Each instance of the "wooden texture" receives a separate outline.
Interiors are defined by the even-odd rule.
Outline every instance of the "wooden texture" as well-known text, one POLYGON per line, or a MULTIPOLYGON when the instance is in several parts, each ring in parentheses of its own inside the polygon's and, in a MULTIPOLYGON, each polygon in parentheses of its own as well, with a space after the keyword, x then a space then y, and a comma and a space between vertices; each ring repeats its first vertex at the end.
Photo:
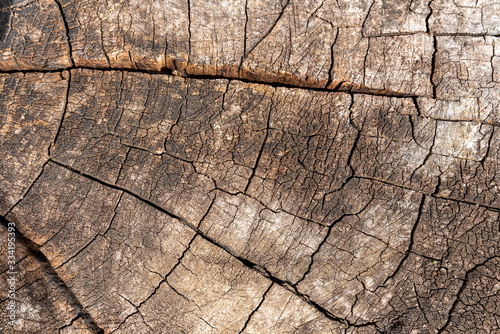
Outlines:
POLYGON ((188 0, 148 1, 0 0, 0 219, 0 303, 5 310, 8 301, 8 224, 16 224, 17 322, 11 326, 6 312, 0 312, 0 333, 350 333, 500 333, 500 5, 497 1, 289 0, 257 0, 235 1, 188 0))

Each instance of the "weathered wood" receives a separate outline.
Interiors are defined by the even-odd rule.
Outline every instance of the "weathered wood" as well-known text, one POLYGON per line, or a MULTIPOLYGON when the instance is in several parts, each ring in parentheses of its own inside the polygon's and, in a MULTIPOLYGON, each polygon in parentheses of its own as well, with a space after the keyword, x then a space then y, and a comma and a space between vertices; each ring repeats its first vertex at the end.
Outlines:
POLYGON ((0 107, 0 153, 3 157, 0 161, 0 213, 4 215, 20 200, 41 172, 42 167, 49 157, 49 149, 56 135, 63 116, 67 88, 69 83, 67 72, 59 73, 38 74, 32 73, 0 74, 0 94, 3 102, 0 107))
MULTIPOLYGON (((4 311, 0 320, 0 328, 7 333, 16 332, 9 323, 9 306, 11 299, 5 297, 10 292, 12 281, 7 280, 15 277, 15 299, 18 304, 16 318, 22 319, 23 323, 21 327, 24 333, 48 333, 60 331, 60 333, 93 333, 97 327, 86 311, 82 307, 71 291, 53 270, 44 257, 41 262, 40 255, 18 240, 16 244, 16 254, 17 262, 14 270, 10 270, 6 260, 1 261, 0 287, 2 294, 0 305, 4 311)), ((9 239, 13 237, 3 227, 0 231, 0 245, 3 256, 7 254, 9 239)))
POLYGON ((31 1, 15 1, 5 0, 0 5, 0 70, 45 70, 67 68, 72 65, 69 43, 67 39, 64 21, 56 2, 51 0, 31 1))
MULTIPOLYGON (((0 312, 0 330, 9 333, 392 333, 499 333, 500 245, 500 134, 500 6, 494 1, 291 0, 287 1, 254 0, 226 2, 206 0, 130 1, 1 1, 0 6, 0 173, 0 254, 7 254, 9 222, 16 225, 17 323, 11 326, 6 312, 0 312)), ((0 255, 0 304, 5 308, 8 302, 8 256, 0 255)))

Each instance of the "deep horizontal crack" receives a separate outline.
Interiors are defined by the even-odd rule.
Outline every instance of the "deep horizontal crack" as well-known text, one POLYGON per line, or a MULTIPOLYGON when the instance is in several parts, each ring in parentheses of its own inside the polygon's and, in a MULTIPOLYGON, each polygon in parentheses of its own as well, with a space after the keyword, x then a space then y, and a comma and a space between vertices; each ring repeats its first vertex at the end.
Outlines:
POLYGON ((224 75, 195 75, 177 72, 170 69, 164 68, 160 71, 156 70, 114 67, 108 68, 75 66, 49 70, 8 70, 0 71, 0 74, 27 73, 59 73, 70 70, 76 70, 80 69, 98 71, 118 71, 134 73, 142 73, 152 75, 168 75, 191 79, 216 80, 237 80, 246 83, 268 85, 266 86, 299 89, 312 91, 331 92, 338 92, 353 93, 367 95, 392 97, 397 98, 430 97, 426 95, 417 95, 383 89, 379 89, 360 85, 354 85, 348 88, 344 88, 344 85, 337 85, 331 88, 325 87, 311 87, 304 85, 298 85, 288 84, 272 80, 266 81, 250 79, 236 76, 224 75))

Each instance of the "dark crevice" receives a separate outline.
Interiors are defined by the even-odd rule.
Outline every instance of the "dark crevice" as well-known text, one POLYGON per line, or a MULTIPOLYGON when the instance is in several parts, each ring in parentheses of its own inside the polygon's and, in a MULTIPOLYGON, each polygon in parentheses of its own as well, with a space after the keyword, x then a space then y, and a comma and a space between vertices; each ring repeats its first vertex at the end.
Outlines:
POLYGON ((426 195, 424 194, 423 194, 420 202, 416 219, 411 231, 410 234, 409 244, 405 254, 392 274, 387 277, 384 281, 381 286, 385 287, 387 283, 390 279, 394 278, 401 269, 404 263, 405 263, 409 256, 412 251, 415 239, 415 234, 420 222, 424 204, 425 204, 426 195))
POLYGON ((266 145, 269 134, 270 126, 271 113, 272 113, 274 105, 273 100, 274 94, 274 92, 272 97, 271 95, 271 101, 268 115, 266 125, 266 131, 262 144, 260 148, 252 170, 251 174, 248 179, 248 181, 243 192, 244 193, 246 194, 253 178, 260 161, 261 157, 266 145))
POLYGON ((489 138, 488 141, 487 145, 487 149, 484 156, 483 157, 480 161, 480 163, 484 170, 484 164, 486 160, 490 153, 492 138, 494 137, 495 127, 493 127, 489 138))
POLYGON ((354 86, 350 85, 342 85, 347 82, 341 82, 332 88, 320 87, 310 87, 303 85, 288 84, 276 81, 269 80, 269 81, 244 78, 236 76, 224 75, 209 75, 205 74, 199 75, 182 73, 166 68, 159 70, 151 70, 130 68, 118 67, 114 67, 110 68, 102 67, 73 66, 73 67, 51 70, 10 70, 0 71, 0 74, 31 73, 62 73, 68 70, 86 70, 107 72, 108 71, 119 71, 133 73, 140 73, 152 75, 170 75, 190 79, 213 80, 219 80, 223 79, 230 80, 237 80, 241 82, 252 84, 261 84, 277 88, 278 87, 297 89, 301 89, 309 91, 330 92, 336 92, 375 96, 381 96, 397 98, 401 98, 426 97, 426 95, 416 95, 383 89, 372 88, 361 85, 354 86))
POLYGON ((49 163, 50 159, 48 159, 42 166, 40 172, 33 182, 30 185, 27 189, 15 204, 5 213, 5 217, 7 217, 14 209, 24 198, 30 191, 34 185, 39 179, 43 173, 46 165, 49 163))
POLYGON ((165 283, 171 287, 166 280, 169 275, 176 269, 181 262, 185 255, 189 250, 197 234, 194 234, 190 241, 175 264, 169 271, 161 280, 154 289, 152 293, 137 306, 124 297, 120 295, 120 296, 132 305, 136 310, 136 311, 126 316, 117 328, 110 333, 113 333, 120 329, 122 325, 126 323, 127 320, 136 314, 139 314, 143 320, 146 326, 147 326, 151 329, 144 319, 141 313, 140 314, 140 309, 149 299, 155 295, 163 283, 165 283))
MULTIPOLYGON (((158 205, 126 189, 121 187, 96 178, 57 161, 53 160, 49 160, 53 163, 59 166, 90 179, 112 189, 120 190, 147 204, 173 218, 178 220, 197 233, 196 234, 208 242, 225 251, 247 267, 252 269, 277 284, 285 288, 295 294, 314 307, 329 319, 332 320, 354 326, 354 324, 348 323, 346 319, 339 318, 335 316, 321 307, 307 296, 301 293, 289 282, 287 282, 275 277, 265 268, 249 260, 237 255, 228 247, 219 243, 210 237, 206 235, 191 223, 180 217, 164 209, 158 205)), ((359 326, 371 325, 374 323, 368 323, 359 326)))
POLYGON ((245 6, 244 10, 245 18, 244 30, 243 45, 243 54, 240 60, 240 65, 239 63, 238 71, 239 75, 240 75, 244 60, 247 55, 247 51, 246 53, 247 47, 247 37, 248 15, 248 0, 245 0, 245 6))
MULTIPOLYGON (((325 309, 317 303, 310 299, 310 297, 298 291, 298 289, 289 282, 285 281, 273 276, 267 269, 246 259, 245 259, 233 254, 223 246, 218 246, 225 250, 247 267, 251 268, 278 285, 286 289, 299 297, 304 301, 313 307, 327 318, 333 321, 342 323, 349 326, 355 325, 351 323, 345 319, 337 317, 325 309)), ((202 235, 199 235, 208 241, 214 243, 212 239, 202 235)), ((364 324, 360 326, 368 325, 369 324, 364 324)))
POLYGON ((276 20, 275 21, 268 30, 258 42, 245 54, 244 55, 245 58, 264 40, 272 31, 280 20, 289 4, 290 4, 290 0, 286 0, 286 2, 276 20))
MULTIPOLYGON (((176 75, 184 78, 199 79, 205 80, 210 79, 216 80, 221 79, 237 80, 245 83, 266 85, 277 88, 277 87, 297 89, 302 89, 310 91, 329 92, 338 92, 353 93, 367 95, 400 98, 425 97, 425 95, 415 95, 382 89, 377 89, 366 87, 362 85, 349 87, 349 86, 344 87, 344 81, 332 88, 322 87, 310 87, 299 85, 288 84, 271 80, 267 81, 243 78, 235 76, 213 75, 199 75, 179 73, 176 75)), ((138 70, 134 72, 145 72, 142 70, 138 70)), ((128 69, 122 69, 125 71, 131 71, 128 69)), ((150 70, 149 73, 156 74, 150 70)))
MULTIPOLYGON (((198 228, 201 228, 201 226, 203 222, 206 218, 210 212, 217 198, 217 193, 218 192, 214 191, 214 194, 211 202, 207 210, 200 220, 200 222, 198 224, 198 228)), ((216 190, 215 188, 214 190, 216 190)))
MULTIPOLYGON (((339 81, 335 86, 330 89, 330 91, 335 92, 348 92, 352 93, 352 90, 342 89, 341 91, 342 86, 347 82, 344 81, 339 81)), ((360 92, 360 94, 364 94, 362 93, 360 92)), ((368 92, 367 94, 369 94, 368 92)))
MULTIPOLYGON (((15 226, 16 242, 25 247, 29 255, 33 256, 39 263, 43 271, 51 282, 55 284, 58 289, 64 296, 67 301, 78 315, 84 321, 88 328, 93 333, 101 334, 105 332, 97 324, 90 314, 86 310, 71 290, 60 277, 50 263, 44 254, 40 251, 39 246, 23 235, 15 226)), ((10 222, 3 216, 0 216, 0 223, 8 230, 10 222)))
POLYGON ((438 263, 442 263, 443 261, 443 259, 441 258, 437 258, 420 253, 413 250, 410 250, 410 254, 411 253, 418 256, 419 257, 421 257, 429 261, 438 263))
POLYGON ((57 139, 58 139, 67 110, 68 103, 69 99, 69 95, 71 86, 71 71, 65 71, 61 74, 63 75, 66 73, 68 74, 68 78, 66 79, 68 82, 64 100, 64 105, 63 110, 59 124, 56 133, 52 142, 49 146, 48 153, 49 157, 50 156, 51 150, 53 145, 55 145, 57 139))
POLYGON ((429 35, 431 33, 430 28, 430 26, 429 21, 433 13, 432 2, 435 0, 430 0, 428 4, 429 11, 428 15, 427 15, 425 20, 426 26, 426 31, 429 35))
POLYGON ((352 172, 353 175, 354 173, 354 169, 351 164, 352 159, 360 138, 361 136, 361 131, 355 128, 357 131, 355 139, 348 156, 346 166, 350 167, 352 172))
POLYGON ((341 187, 325 193, 322 197, 322 201, 321 208, 323 209, 325 204, 326 198, 329 195, 333 193, 343 189, 351 180, 355 176, 355 171, 351 163, 353 155, 356 150, 359 140, 361 136, 361 130, 357 128, 352 119, 352 114, 354 102, 354 95, 351 91, 350 96, 351 100, 348 108, 349 112, 349 123, 353 128, 356 132, 356 136, 353 143, 346 161, 346 167, 350 170, 350 174, 343 182, 341 187))
POLYGON ((68 46, 69 60, 70 58, 71 67, 75 67, 75 64, 73 58, 72 45, 70 37, 70 31, 69 26, 65 17, 62 5, 61 6, 60 0, 54 0, 57 5, 63 21, 65 27, 66 33, 66 37, 68 46))
MULTIPOLYGON (((410 32, 383 33, 375 34, 366 34, 361 36, 364 38, 372 38, 389 37, 412 36, 420 36, 424 35, 437 36, 464 37, 500 37, 500 34, 490 33, 444 33, 446 32, 438 33, 427 33, 427 26, 426 31, 422 30, 410 32)), ((332 22, 326 21, 324 21, 330 23, 332 22)))
POLYGON ((361 36, 364 37, 365 37, 365 33, 366 23, 371 12, 372 8, 376 1, 374 0, 373 0, 367 12, 367 14, 363 21, 362 25, 361 26, 361 36))
MULTIPOLYGON (((435 194, 430 194, 432 197, 451 201, 470 205, 479 207, 484 208, 488 210, 496 212, 500 212, 500 208, 488 205, 460 199, 450 197, 442 196, 435 194)), ((439 189, 439 182, 436 188, 437 189, 439 189)))
POLYGON ((372 34, 368 34, 362 37, 367 38, 372 38, 391 37, 412 36, 421 36, 425 34, 425 31, 421 30, 418 31, 410 32, 386 33, 372 34))
MULTIPOLYGON (((430 146, 428 152, 419 166, 413 170, 409 179, 411 183, 411 181, 418 170, 419 170, 426 165, 431 156, 432 156, 433 152, 432 152, 435 145, 437 134, 437 129, 438 125, 436 120, 434 123, 434 132, 432 144, 430 146)), ((416 139, 414 138, 416 144, 420 146, 416 139)))
POLYGON ((63 329, 71 327, 74 323, 74 322, 80 318, 81 318, 81 315, 77 315, 76 317, 71 320, 69 324, 65 325, 62 327, 58 329, 58 333, 62 333, 61 332, 63 329))
POLYGON ((359 215, 370 205, 373 200, 373 198, 365 204, 358 212, 354 213, 347 214, 343 214, 338 218, 334 221, 332 223, 329 227, 324 239, 319 244, 317 249, 312 253, 310 257, 311 259, 307 269, 302 276, 293 286, 297 289, 298 284, 303 281, 310 272, 313 265, 315 256, 320 252, 323 246, 327 241, 330 236, 332 231, 335 226, 347 217, 359 215))
POLYGON ((437 86, 434 78, 436 69, 436 65, 437 45, 437 40, 436 36, 433 36, 433 52, 432 56, 431 65, 430 82, 432 86, 432 98, 437 99, 437 86))
POLYGON ((370 48, 370 37, 367 37, 367 47, 363 62, 363 85, 366 86, 366 77, 367 61, 368 55, 370 48))
MULTIPOLYGON (((352 158, 356 149, 361 136, 361 129, 358 129, 354 122, 352 118, 353 107, 354 103, 354 96, 351 92, 350 97, 351 99, 350 104, 348 109, 349 111, 349 124, 350 124, 352 128, 356 130, 356 135, 355 139, 348 156, 347 158, 346 165, 351 171, 351 178, 354 174, 354 169, 351 164, 352 158)), ((344 184, 348 182, 350 178, 344 182, 344 184)))
MULTIPOLYGON (((338 26, 336 29, 336 34, 333 42, 330 49, 330 53, 331 61, 330 66, 328 72, 328 79, 326 85, 325 83, 325 88, 328 89, 332 83, 333 78, 333 74, 332 74, 334 67, 335 62, 334 61, 334 48, 338 38, 340 28, 338 26)), ((342 84, 341 80, 333 89, 334 91, 338 91, 342 84)), ((333 24, 332 27, 333 29, 333 24)))
MULTIPOLYGON (((127 147, 127 149, 123 162, 120 166, 120 168, 117 174, 116 180, 115 183, 116 185, 120 180, 120 179, 123 169, 127 162, 130 152, 133 147, 125 145, 123 145, 127 147)), ((148 153, 152 153, 150 152, 148 151, 148 153)))
MULTIPOLYGON (((109 67, 111 67, 111 63, 106 51, 104 47, 103 29, 102 24, 102 20, 99 16, 100 24, 100 42, 102 51, 107 64, 108 64, 109 67)), ((133 63, 132 58, 131 60, 130 50, 128 53, 130 62, 133 63)), ((154 39, 154 36, 153 37, 154 39)), ((135 66, 135 63, 134 64, 135 66)))
POLYGON ((221 113, 226 110, 226 105, 225 107, 226 101, 226 97, 229 90, 229 85, 230 87, 231 81, 234 79, 228 79, 226 85, 224 92, 222 93, 221 104, 221 109, 219 115, 219 117, 221 113))
POLYGON ((166 214, 172 218, 176 219, 182 222, 192 229, 197 232, 197 228, 192 224, 188 222, 184 219, 173 213, 169 212, 158 205, 118 185, 113 184, 97 178, 93 176, 86 173, 80 171, 70 166, 64 164, 53 159, 50 159, 49 162, 69 170, 75 173, 85 177, 109 188, 122 191, 144 202, 158 210, 166 214))
POLYGON ((336 220, 329 226, 326 234, 322 241, 319 244, 316 250, 311 254, 310 258, 311 258, 307 269, 303 274, 301 278, 294 284, 294 287, 297 287, 298 284, 303 281, 310 272, 313 265, 315 256, 320 252, 324 244, 325 244, 329 237, 333 228, 336 224, 344 219, 347 215, 343 214, 341 217, 336 220))
MULTIPOLYGON (((446 122, 453 123, 466 123, 481 124, 488 125, 494 127, 500 127, 500 123, 495 122, 491 121, 483 121, 472 119, 449 119, 441 118, 430 116, 420 116, 421 118, 425 118, 430 119, 436 121, 446 122)), ((444 101, 442 100, 436 99, 439 101, 444 101)))
POLYGON ((413 115, 408 115, 408 120, 410 125, 411 135, 414 142, 420 147, 425 149, 417 140, 415 134, 415 124, 413 119, 413 115))
POLYGON ((260 308, 264 301, 266 296, 273 286, 275 284, 273 283, 272 282, 264 293, 260 301, 256 307, 249 315, 242 328, 239 332, 240 334, 244 332, 244 331, 248 325, 252 317, 258 310, 260 308))
POLYGON ((412 100, 415 108, 417 112, 417 116, 419 117, 423 117, 421 111, 421 110, 418 103, 417 97, 412 97, 412 100))
POLYGON ((137 306, 137 309, 140 309, 151 297, 155 295, 158 290, 163 283, 167 283, 170 286, 167 281, 168 278, 175 270, 181 263, 181 262, 188 251, 190 251, 191 246, 198 234, 194 234, 193 236, 179 258, 176 263, 163 278, 155 288, 153 292, 144 300, 137 306))
POLYGON ((191 59, 192 45, 191 46, 192 34, 191 27, 192 23, 191 8, 191 4, 190 0, 187 0, 188 14, 188 64, 189 64, 191 59))

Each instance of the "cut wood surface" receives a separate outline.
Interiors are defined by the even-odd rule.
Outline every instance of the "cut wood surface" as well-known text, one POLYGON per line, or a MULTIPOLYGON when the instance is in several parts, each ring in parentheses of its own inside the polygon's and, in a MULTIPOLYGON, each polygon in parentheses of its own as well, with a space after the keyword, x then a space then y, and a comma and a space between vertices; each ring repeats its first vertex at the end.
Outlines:
POLYGON ((0 241, 0 333, 348 333, 500 333, 500 3, 495 0, 322 0, 181 0, 149 1, 0 0, 0 241), (15 224, 16 320, 13 326, 6 310, 11 300, 8 248, 15 224))

